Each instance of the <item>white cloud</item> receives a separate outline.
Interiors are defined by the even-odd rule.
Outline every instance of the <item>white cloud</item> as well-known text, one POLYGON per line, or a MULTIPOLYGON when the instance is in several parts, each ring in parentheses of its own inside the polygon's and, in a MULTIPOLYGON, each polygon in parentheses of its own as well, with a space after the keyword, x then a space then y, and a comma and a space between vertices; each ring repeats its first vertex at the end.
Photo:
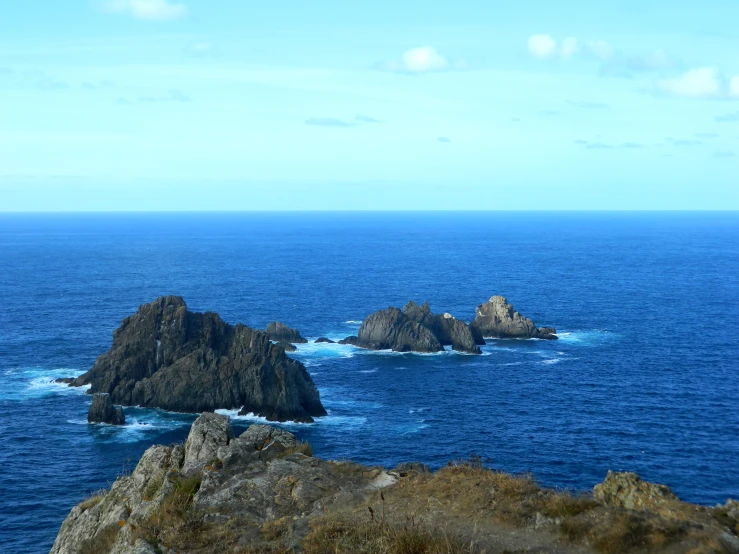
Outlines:
POLYGON ((528 39, 528 49, 531 55, 540 59, 546 59, 554 57, 557 51, 557 43, 551 36, 544 34, 539 34, 533 35, 528 39))
POLYGON ((665 92, 678 96, 693 98, 709 98, 722 96, 724 92, 723 87, 723 80, 720 73, 716 67, 704 67, 690 70, 678 77, 673 79, 665 79, 658 82, 659 88, 665 92))
POLYGON ((166 0, 108 0, 104 5, 105 10, 112 13, 119 13, 128 14, 138 19, 151 20, 172 20, 181 18, 187 16, 188 12, 187 7, 183 4, 166 0))
POLYGON ((730 80, 728 93, 730 97, 739 98, 739 76, 735 76, 730 80))
POLYGON ((578 52, 579 48, 577 38, 573 37, 568 37, 563 40, 561 44, 560 52, 563 57, 567 58, 571 57, 578 52))
POLYGON ((615 52, 613 46, 606 41, 602 40, 596 40, 588 42, 588 48, 590 52, 598 58, 602 60, 607 60, 612 58, 615 52))
POLYGON ((432 46, 425 46, 411 49, 405 52, 402 57, 403 68, 408 71, 413 72, 418 72, 437 71, 445 69, 449 66, 449 62, 442 56, 432 46))

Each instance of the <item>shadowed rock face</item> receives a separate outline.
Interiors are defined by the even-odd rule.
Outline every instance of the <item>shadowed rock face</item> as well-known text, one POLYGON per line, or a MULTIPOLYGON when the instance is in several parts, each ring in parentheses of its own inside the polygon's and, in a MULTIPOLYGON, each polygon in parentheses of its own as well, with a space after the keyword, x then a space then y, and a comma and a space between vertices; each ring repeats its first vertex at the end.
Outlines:
POLYGON ((126 422, 121 406, 115 407, 109 394, 103 393, 95 393, 88 414, 88 423, 105 423, 113 425, 122 425, 126 422))
POLYGON ((451 346, 454 350, 476 354, 481 353, 476 339, 466 323, 447 314, 435 317, 427 302, 420 306, 410 300, 401 311, 393 307, 373 313, 363 322, 356 337, 348 337, 339 343, 350 344, 364 348, 379 350, 388 349, 400 352, 416 352, 429 353, 442 351, 444 346, 451 346))
POLYGON ((115 331, 111 349, 99 357, 92 369, 74 381, 73 386, 91 385, 91 391, 108 393, 112 402, 130 406, 155 407, 178 412, 200 412, 243 407, 243 413, 252 413, 277 421, 295 420, 310 421, 312 416, 326 415, 314 383, 302 364, 287 357, 283 348, 273 344, 265 333, 242 325, 230 326, 214 313, 189 313, 182 297, 168 296, 142 306, 115 331))
POLYGON ((523 316, 513 309, 504 296, 492 296, 489 301, 476 308, 476 318, 471 324, 474 333, 487 337, 500 338, 526 338, 557 339, 556 330, 552 328, 537 328, 532 320, 523 316))
POLYGON ((300 344, 309 342, 305 338, 300 335, 299 331, 280 322, 270 322, 265 329, 265 333, 269 336, 270 340, 279 342, 284 341, 290 343, 296 343, 300 344))

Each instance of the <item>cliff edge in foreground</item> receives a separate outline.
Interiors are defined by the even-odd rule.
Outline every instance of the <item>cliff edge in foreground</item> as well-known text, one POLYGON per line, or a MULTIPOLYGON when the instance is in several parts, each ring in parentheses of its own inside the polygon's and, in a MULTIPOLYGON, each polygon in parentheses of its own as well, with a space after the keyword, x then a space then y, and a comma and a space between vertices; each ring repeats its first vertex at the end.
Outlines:
POLYGON ((215 312, 197 313, 188 311, 184 299, 176 296, 166 296, 141 306, 135 314, 125 319, 113 335, 113 344, 109 351, 101 355, 89 371, 71 382, 72 386, 91 385, 90 393, 107 393, 114 404, 164 409, 168 411, 197 413, 219 409, 243 409, 241 413, 253 413, 274 421, 312 421, 313 417, 326 415, 317 390, 309 374, 301 363, 286 356, 284 348, 273 344, 265 333, 240 324, 233 326, 225 322, 215 312))
POLYGON ((436 554, 520 552, 558 553, 603 552, 647 552, 694 553, 739 551, 739 503, 729 501, 724 507, 708 508, 681 502, 667 487, 644 482, 634 474, 613 473, 589 495, 574 495, 540 488, 529 476, 519 477, 485 469, 476 459, 454 463, 433 473, 421 464, 404 464, 393 471, 313 458, 309 444, 299 442, 293 434, 264 425, 253 425, 235 439, 227 417, 208 413, 196 420, 184 445, 154 446, 146 451, 132 474, 118 479, 110 488, 74 507, 60 530, 50 554, 261 553, 421 553, 436 554))

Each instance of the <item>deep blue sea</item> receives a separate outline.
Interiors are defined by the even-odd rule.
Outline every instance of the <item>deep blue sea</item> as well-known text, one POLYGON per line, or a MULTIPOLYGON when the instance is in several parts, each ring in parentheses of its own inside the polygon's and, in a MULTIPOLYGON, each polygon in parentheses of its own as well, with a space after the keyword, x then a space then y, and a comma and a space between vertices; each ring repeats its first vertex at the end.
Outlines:
MULTIPOLYGON (((739 213, 226 213, 222 214, 127 214, 0 215, 0 530, 0 550, 6 553, 47 552, 70 507, 132 466, 149 445, 183 440, 194 417, 126 407, 129 424, 122 428, 86 424, 89 395, 49 383, 53 378, 81 374, 110 346, 112 331, 141 304, 167 294, 183 295, 190 309, 217 311, 226 321, 260 327, 276 319, 298 328, 304 336, 341 338, 354 333, 368 313, 412 299, 469 321, 477 305, 501 293, 523 314, 560 331, 560 341, 491 340, 480 357, 447 352, 427 355, 366 352, 348 346, 307 344, 294 354, 310 371, 330 415, 311 425, 284 426, 312 443, 316 456, 389 466, 416 459, 436 467, 473 453, 488 458, 491 466, 512 472, 530 472, 544 485, 585 490, 602 480, 609 469, 635 471, 648 480, 669 484, 683 500, 709 504, 739 496, 739 213)), ((234 423, 245 428, 252 419, 240 418, 234 423)))

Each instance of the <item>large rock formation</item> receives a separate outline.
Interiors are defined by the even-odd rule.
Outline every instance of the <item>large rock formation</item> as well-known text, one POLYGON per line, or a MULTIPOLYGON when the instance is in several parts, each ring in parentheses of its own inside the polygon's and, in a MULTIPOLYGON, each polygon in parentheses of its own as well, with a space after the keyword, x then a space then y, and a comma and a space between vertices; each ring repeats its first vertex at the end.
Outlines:
MULTIPOLYGON (((109 489, 89 498, 71 510, 56 538, 50 554, 150 554, 250 552, 302 552, 309 554, 332 552, 542 552, 554 554, 580 554, 597 551, 639 553, 736 552, 738 542, 734 504, 710 508, 679 502, 664 486, 645 483, 632 474, 609 474, 603 487, 596 487, 596 497, 542 489, 528 476, 512 476, 482 468, 478 462, 452 463, 434 473, 422 463, 399 464, 393 471, 346 462, 331 462, 312 457, 310 446, 286 431, 263 425, 252 425, 236 439, 226 416, 206 413, 196 420, 184 445, 153 446, 144 453, 132 474, 118 478, 109 489), (643 495, 659 502, 637 500, 643 495), (625 497, 618 492, 624 487, 630 491, 625 497), (670 503, 670 511, 662 510, 663 502, 670 503)), ((88 487, 82 480, 80 490, 88 487)))
POLYGON ((114 425, 122 425, 126 422, 121 406, 115 407, 109 394, 105 393, 95 393, 88 413, 88 422, 93 423, 104 423, 114 425))
POLYGON ((394 351, 430 353, 442 351, 444 346, 449 346, 458 351, 475 354, 482 353, 477 344, 485 344, 478 341, 466 323, 448 314, 434 316, 427 302, 420 306, 410 300, 401 310, 393 307, 373 313, 362 323, 357 336, 348 337, 339 342, 369 349, 380 350, 390 349, 394 351))
POLYGON ((476 307, 476 316, 470 326, 475 334, 485 337, 498 338, 526 338, 557 339, 555 328, 537 328, 532 320, 523 316, 516 311, 503 296, 492 296, 489 301, 476 307))
POLYGON ((293 420, 312 421, 312 417, 326 415, 314 383, 302 364, 287 357, 283 348, 273 344, 265 333, 240 324, 235 326, 227 324, 215 313, 196 313, 188 311, 183 298, 168 296, 142 306, 133 316, 126 318, 113 335, 113 344, 110 350, 98 358, 92 369, 74 381, 73 386, 91 385, 90 393, 107 392, 114 403, 130 406, 154 407, 179 412, 199 412, 243 407, 243 413, 252 413, 277 421, 293 420))
MULTIPOLYGON (((74 508, 64 522, 51 550, 51 554, 109 553, 113 554, 169 552, 173 542, 195 538, 198 530, 215 525, 230 528, 240 544, 258 543, 270 537, 265 531, 269 522, 298 524, 297 541, 308 532, 308 519, 336 506, 343 507, 355 505, 381 487, 393 484, 398 479, 379 468, 366 468, 350 463, 327 462, 303 454, 307 449, 289 432, 262 425, 254 425, 235 439, 227 417, 208 413, 199 417, 193 425, 184 446, 153 446, 146 451, 131 475, 119 478, 104 495, 91 498, 74 508), (179 519, 185 514, 177 510, 188 510, 189 519, 179 519), (166 525, 181 525, 178 529, 167 530, 166 525)), ((207 542, 199 551, 193 543, 187 546, 199 552, 231 552, 236 550, 207 542)))
POLYGON ((270 322, 265 329, 265 333, 269 336, 270 340, 279 342, 284 341, 290 343, 308 343, 307 339, 303 338, 297 329, 292 328, 280 322, 270 322))

